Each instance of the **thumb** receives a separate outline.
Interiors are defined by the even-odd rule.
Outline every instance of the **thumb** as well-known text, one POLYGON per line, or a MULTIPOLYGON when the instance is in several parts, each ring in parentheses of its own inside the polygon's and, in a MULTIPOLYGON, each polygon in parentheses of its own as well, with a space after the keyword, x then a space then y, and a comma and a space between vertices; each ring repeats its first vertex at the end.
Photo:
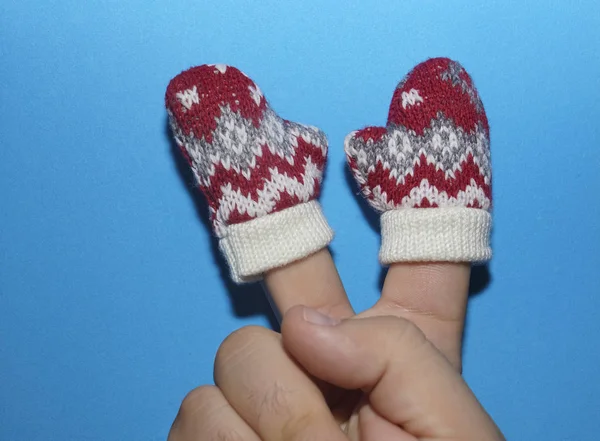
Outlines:
POLYGON ((285 316, 282 325, 282 337, 284 346, 308 372, 318 378, 345 389, 360 389, 368 394, 369 402, 374 411, 389 422, 400 427, 415 437, 428 439, 493 441, 503 440, 501 433, 474 396, 462 378, 452 367, 445 357, 429 342, 418 328, 407 320, 395 317, 376 317, 351 319, 340 322, 311 309, 300 306, 291 309, 285 316))

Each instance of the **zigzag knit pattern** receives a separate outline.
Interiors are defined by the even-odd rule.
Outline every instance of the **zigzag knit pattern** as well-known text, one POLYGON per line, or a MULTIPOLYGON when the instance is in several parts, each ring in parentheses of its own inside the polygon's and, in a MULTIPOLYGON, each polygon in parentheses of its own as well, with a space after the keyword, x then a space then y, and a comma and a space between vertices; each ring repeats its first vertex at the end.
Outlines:
POLYGON ((258 86, 237 68, 223 65, 203 65, 188 70, 175 77, 168 86, 166 94, 166 105, 174 138, 190 165, 200 187, 209 202, 211 219, 217 236, 222 237, 228 225, 241 223, 318 198, 327 152, 327 139, 320 130, 282 119, 270 107, 258 86))
POLYGON ((282 119, 272 110, 258 85, 235 67, 223 65, 202 65, 183 72, 172 79, 167 88, 165 102, 174 139, 190 165, 200 189, 207 198, 213 227, 231 267, 233 277, 238 281, 300 258, 325 246, 331 239, 332 234, 315 200, 319 195, 327 151, 327 139, 319 129, 282 119), (312 235, 307 232, 312 229, 317 229, 312 235))
MULTIPOLYGON (((447 58, 434 58, 419 64, 399 83, 393 95, 386 127, 369 127, 353 132, 346 138, 345 149, 349 166, 365 198, 378 212, 388 212, 396 210, 433 208, 437 209, 464 208, 490 211, 492 201, 489 126, 482 102, 470 76, 460 64, 447 58)), ((486 245, 474 254, 465 251, 429 253, 425 248, 421 254, 419 244, 413 243, 414 250, 405 258, 452 260, 487 260, 492 253, 486 245)), ((489 223, 480 215, 476 227, 485 229, 479 232, 481 240, 489 240, 489 223)), ((426 213, 416 214, 406 211, 402 219, 404 223, 409 215, 413 226, 418 215, 424 224, 426 213)), ((455 211, 451 218, 464 223, 467 217, 475 212, 455 211)), ((428 212, 428 218, 451 213, 447 210, 428 212)))
POLYGON ((345 143, 345 149, 350 167, 364 195, 374 208, 381 212, 401 207, 412 208, 459 206, 487 209, 491 208, 491 174, 488 121, 481 101, 470 76, 458 63, 445 58, 429 59, 415 67, 395 90, 389 111, 387 127, 368 127, 350 134, 345 143))

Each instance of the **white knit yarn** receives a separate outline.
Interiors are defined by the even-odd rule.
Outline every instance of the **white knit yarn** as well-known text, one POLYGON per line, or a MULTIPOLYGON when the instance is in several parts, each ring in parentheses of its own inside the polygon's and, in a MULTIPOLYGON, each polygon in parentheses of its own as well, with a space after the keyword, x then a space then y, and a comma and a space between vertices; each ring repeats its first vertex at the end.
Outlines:
POLYGON ((405 208, 384 212, 381 218, 381 233, 382 239, 379 257, 382 264, 390 264, 396 262, 421 261, 480 262, 490 260, 492 253, 489 242, 489 238, 492 222, 490 213, 484 210, 471 208, 456 207, 446 208, 405 208))
POLYGON ((313 200, 296 206, 242 223, 228 226, 226 234, 219 242, 220 248, 226 257, 230 267, 232 277, 235 282, 247 282, 259 279, 264 272, 290 263, 308 256, 325 247, 330 243, 333 237, 333 232, 326 220, 318 202, 313 200))

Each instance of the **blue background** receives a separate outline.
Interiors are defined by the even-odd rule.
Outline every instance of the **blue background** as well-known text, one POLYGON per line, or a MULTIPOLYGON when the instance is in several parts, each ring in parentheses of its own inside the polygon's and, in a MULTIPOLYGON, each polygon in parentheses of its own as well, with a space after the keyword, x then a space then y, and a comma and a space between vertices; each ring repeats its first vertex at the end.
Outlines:
POLYGON ((367 309, 377 298, 381 274, 376 258, 379 238, 357 204, 345 174, 342 145, 345 134, 364 125, 384 123, 394 85, 413 65, 433 55, 459 59, 474 76, 491 120, 495 188, 494 259, 487 275, 480 271, 477 284, 487 286, 471 300, 466 338, 465 377, 510 440, 597 440, 600 429, 600 226, 600 2, 496 1, 484 2, 281 0, 240 1, 142 0, 2 0, 0 10, 0 440, 164 440, 184 394, 193 387, 212 380, 212 358, 221 340, 235 328, 251 323, 269 325, 272 320, 259 286, 236 287, 224 280, 206 224, 205 209, 169 140, 162 98, 169 79, 191 65, 221 62, 238 66, 259 84, 276 110, 285 117, 323 127, 330 137, 330 156, 322 203, 337 236, 333 244, 337 265, 356 309, 367 309))

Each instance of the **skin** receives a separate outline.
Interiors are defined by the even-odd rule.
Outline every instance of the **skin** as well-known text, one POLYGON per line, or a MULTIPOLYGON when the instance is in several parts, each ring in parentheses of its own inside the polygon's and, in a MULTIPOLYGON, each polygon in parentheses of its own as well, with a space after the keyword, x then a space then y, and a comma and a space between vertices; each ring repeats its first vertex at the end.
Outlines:
POLYGON ((282 441, 294 439, 384 441, 423 440, 503 440, 502 436, 461 378, 461 345, 467 301, 470 265, 461 263, 397 263, 390 266, 379 301, 370 309, 356 316, 349 302, 329 251, 324 249, 305 259, 266 273, 265 281, 275 306, 283 320, 281 334, 259 327, 247 327, 233 333, 223 342, 216 356, 214 370, 215 386, 204 386, 191 391, 183 401, 170 433, 168 441, 215 440, 282 441))

